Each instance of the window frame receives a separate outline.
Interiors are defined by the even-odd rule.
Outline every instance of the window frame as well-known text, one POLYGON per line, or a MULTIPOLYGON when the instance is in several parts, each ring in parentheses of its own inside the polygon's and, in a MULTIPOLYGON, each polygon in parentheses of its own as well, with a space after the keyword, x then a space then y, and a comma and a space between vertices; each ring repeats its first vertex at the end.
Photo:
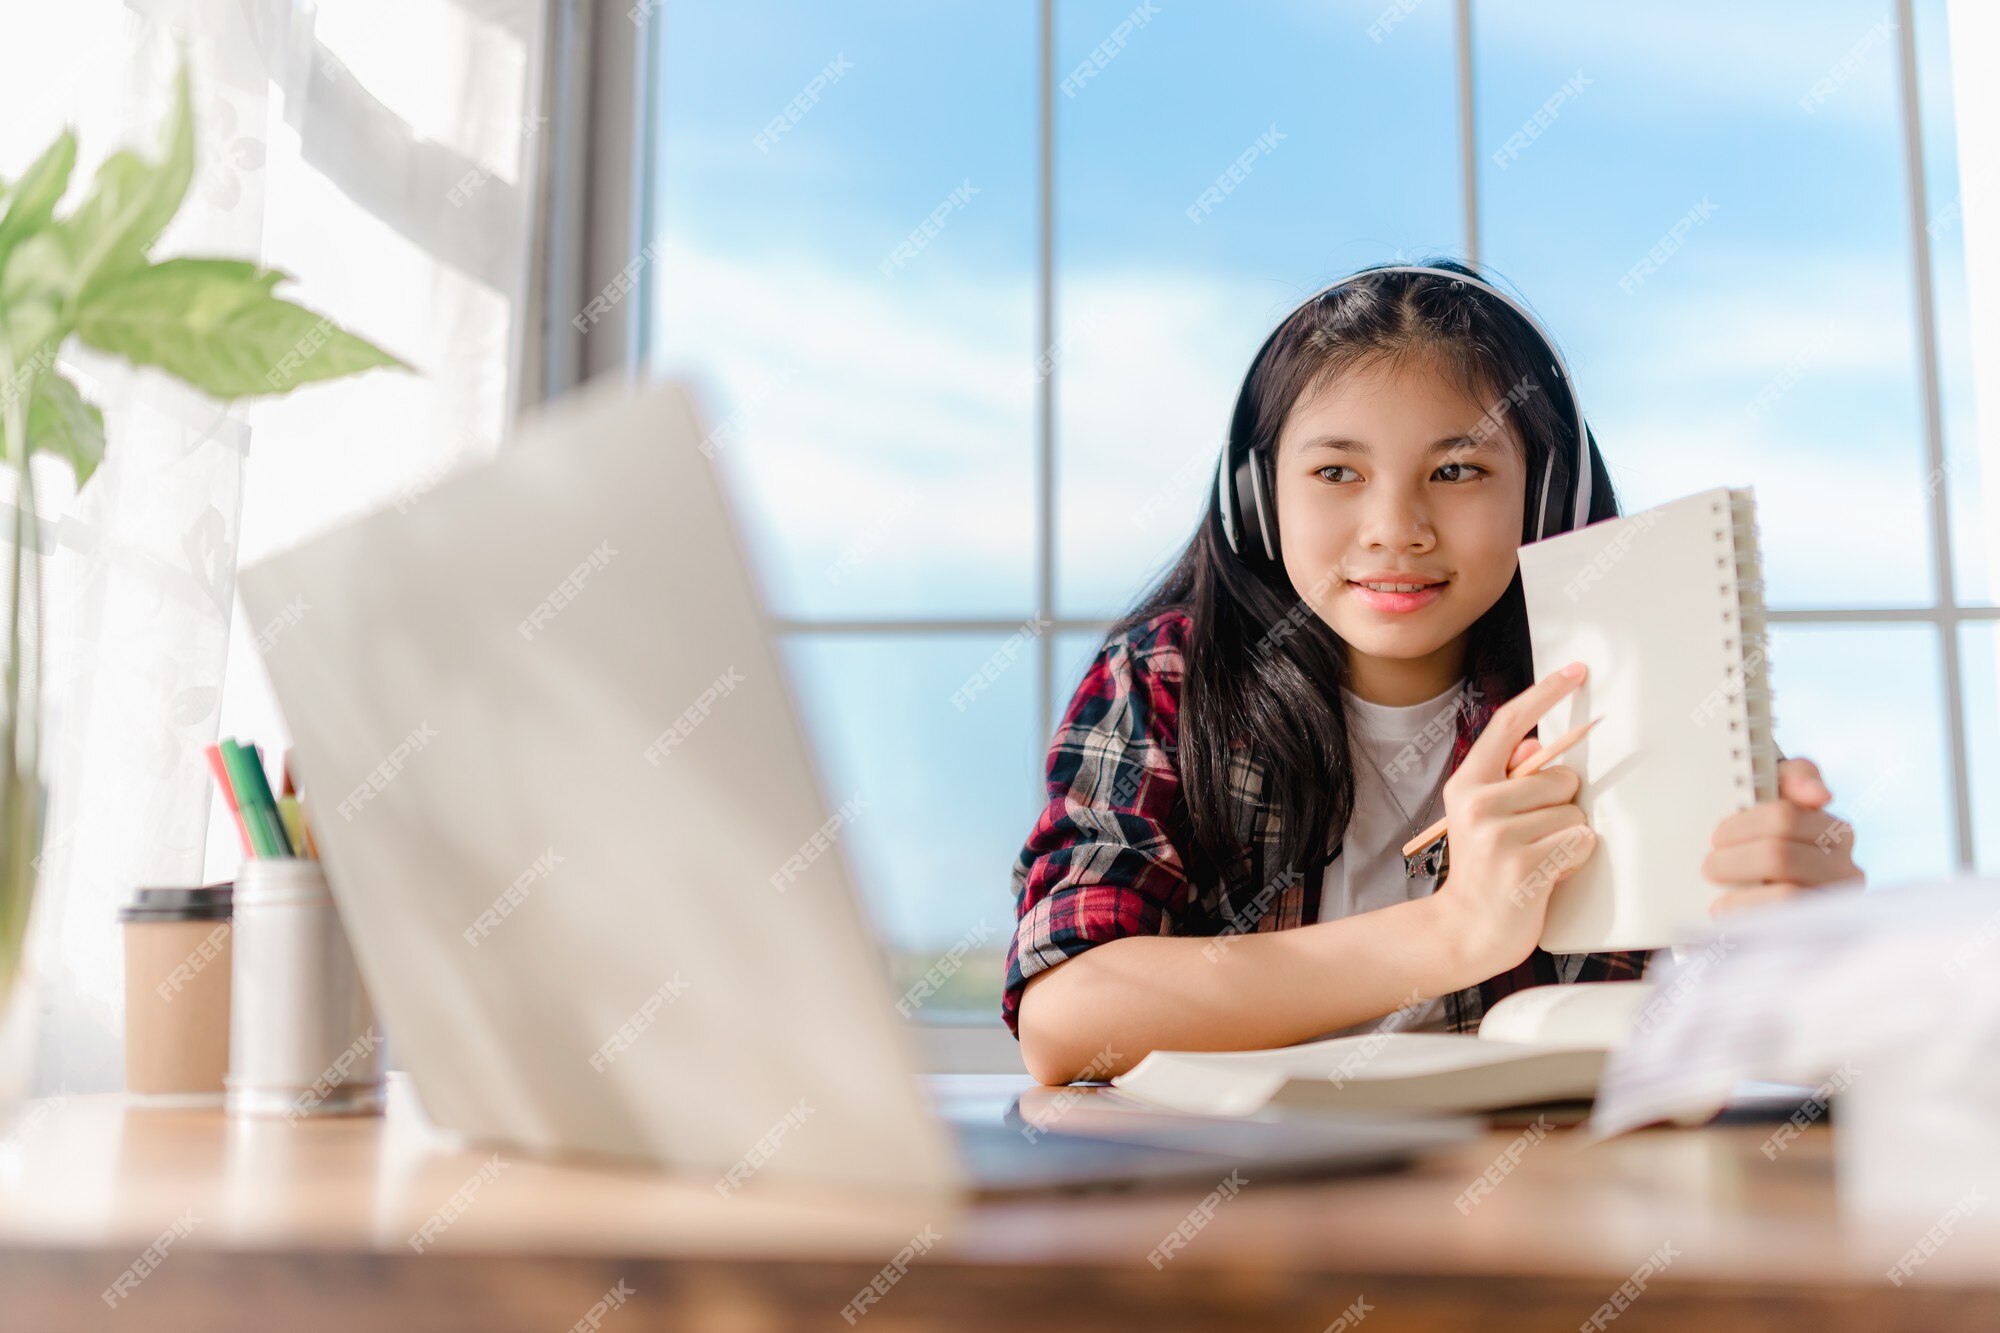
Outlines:
MULTIPOLYGON (((564 316, 645 250, 654 228, 653 142, 660 106, 657 2, 638 19, 586 6, 553 6, 549 94, 553 134, 540 182, 546 219, 538 245, 541 336, 526 354, 524 400, 550 396, 603 373, 636 376, 647 362, 653 286, 642 280, 619 313, 583 337, 564 316)), ((1928 606, 1770 608, 1773 625, 1930 624, 1938 639, 1956 870, 1972 869, 1975 855, 1960 629, 1967 624, 2000 624, 2000 606, 1960 603, 1954 581, 1950 477, 1947 468, 1913 0, 1883 0, 1897 31, 1897 86, 1909 226, 1921 421, 1928 492, 1934 597, 1928 606)), ((1057 389, 1062 370, 1048 350, 1058 346, 1055 244, 1055 0, 1038 0, 1036 345, 1043 350, 1034 411, 1034 616, 1048 627, 1035 637, 1035 723, 1045 731, 1055 717, 1058 645, 1066 633, 1102 633, 1109 620, 1057 616, 1057 389)), ((940 1072, 1021 1072, 1018 1049, 995 1014, 990 1021, 912 1018, 924 1064, 940 1072)), ((1466 257, 1479 260, 1481 190, 1474 97, 1473 0, 1455 0, 1453 20, 1466 257)), ((914 634, 1015 632, 1021 617, 772 618, 780 637, 833 634, 895 638, 914 634)))

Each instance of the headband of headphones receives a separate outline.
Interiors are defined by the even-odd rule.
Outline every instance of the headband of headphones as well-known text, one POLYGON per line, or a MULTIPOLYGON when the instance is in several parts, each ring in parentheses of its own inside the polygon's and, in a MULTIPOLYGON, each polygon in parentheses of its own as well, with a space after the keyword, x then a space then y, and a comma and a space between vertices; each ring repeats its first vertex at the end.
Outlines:
POLYGON ((1274 497, 1270 492, 1266 469, 1257 465, 1251 445, 1255 422, 1255 405, 1251 391, 1252 382, 1279 332, 1297 311, 1350 282, 1385 273, 1432 274, 1486 293, 1520 316, 1541 342, 1554 377, 1566 390, 1576 445, 1569 513, 1564 515, 1552 492, 1554 455, 1551 450, 1540 485, 1531 500, 1536 513, 1534 540, 1585 526, 1590 506, 1595 447, 1584 418, 1575 381, 1553 340, 1525 304, 1482 279, 1450 269, 1417 265, 1396 265, 1361 270, 1324 287, 1294 308, 1265 339, 1246 374, 1232 414, 1228 439, 1221 453, 1212 501, 1231 550, 1254 560, 1259 552, 1274 564, 1278 561, 1274 497))

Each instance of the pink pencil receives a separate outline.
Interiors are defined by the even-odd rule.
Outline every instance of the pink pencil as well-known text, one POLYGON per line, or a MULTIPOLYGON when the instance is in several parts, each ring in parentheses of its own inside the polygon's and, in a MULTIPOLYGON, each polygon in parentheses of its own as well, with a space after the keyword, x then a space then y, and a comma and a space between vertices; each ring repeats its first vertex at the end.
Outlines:
POLYGON ((229 780, 225 763, 218 745, 212 744, 205 749, 205 757, 217 784, 224 797, 237 828, 245 855, 253 855, 254 851, 249 832, 238 805, 237 797, 229 780))

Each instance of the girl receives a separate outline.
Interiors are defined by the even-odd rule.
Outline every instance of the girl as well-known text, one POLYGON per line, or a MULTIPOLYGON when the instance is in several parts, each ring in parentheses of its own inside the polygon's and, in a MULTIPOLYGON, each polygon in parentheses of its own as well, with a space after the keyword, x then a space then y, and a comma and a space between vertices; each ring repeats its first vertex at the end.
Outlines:
MULTIPOLYGON (((1540 748, 1528 731, 1578 681, 1559 671, 1533 684, 1517 547, 1571 526, 1586 498, 1577 466, 1579 418, 1557 352, 1516 308, 1463 263, 1367 268, 1308 300, 1279 325, 1246 376, 1210 511, 1172 570, 1106 637, 1047 752, 1048 801, 1014 867, 1017 918, 1002 1006, 1032 1076, 1050 1085, 1122 1073, 1151 1049, 1253 1049, 1382 1028, 1470 1031, 1498 998, 1529 985, 1638 977, 1645 952, 1552 956, 1537 947, 1550 888, 1588 859, 1595 839, 1574 799, 1581 779, 1565 764, 1510 780, 1506 770, 1540 748), (1405 862, 1399 848, 1436 818, 1441 804, 1451 823, 1447 857, 1405 862)), ((1779 798, 1724 818, 1703 867, 1730 909, 1861 876, 1851 857, 1852 829, 1823 810, 1832 797, 1811 760, 1782 761, 1779 798)), ((1587 522, 1618 515, 1609 479, 1588 430, 1587 522)))

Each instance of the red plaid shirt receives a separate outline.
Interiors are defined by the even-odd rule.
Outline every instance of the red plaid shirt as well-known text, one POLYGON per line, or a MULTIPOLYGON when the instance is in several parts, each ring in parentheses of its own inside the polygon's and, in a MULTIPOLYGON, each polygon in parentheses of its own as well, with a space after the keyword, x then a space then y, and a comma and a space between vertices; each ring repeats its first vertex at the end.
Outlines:
MULTIPOLYGON (((1236 801, 1233 861, 1223 867, 1198 858, 1175 759, 1189 616, 1170 610, 1102 646, 1085 674, 1050 745, 1047 758, 1047 802, 1012 870, 1018 922, 1008 954, 1001 1015, 1016 1036, 1020 993, 1030 977, 1102 942, 1131 935, 1214 936, 1291 928, 1317 921, 1324 873, 1331 857, 1301 868, 1276 866, 1279 814, 1262 799, 1264 769, 1244 754, 1232 764, 1231 789, 1236 801)), ((1516 968, 1445 997, 1448 1026, 1454 1031, 1474 1031, 1489 1006, 1515 990, 1552 983, 1636 978, 1643 972, 1647 951, 1556 956, 1538 949, 1516 968)), ((1475 682, 1462 709, 1447 772, 1455 770, 1501 700, 1494 681, 1475 682)))

